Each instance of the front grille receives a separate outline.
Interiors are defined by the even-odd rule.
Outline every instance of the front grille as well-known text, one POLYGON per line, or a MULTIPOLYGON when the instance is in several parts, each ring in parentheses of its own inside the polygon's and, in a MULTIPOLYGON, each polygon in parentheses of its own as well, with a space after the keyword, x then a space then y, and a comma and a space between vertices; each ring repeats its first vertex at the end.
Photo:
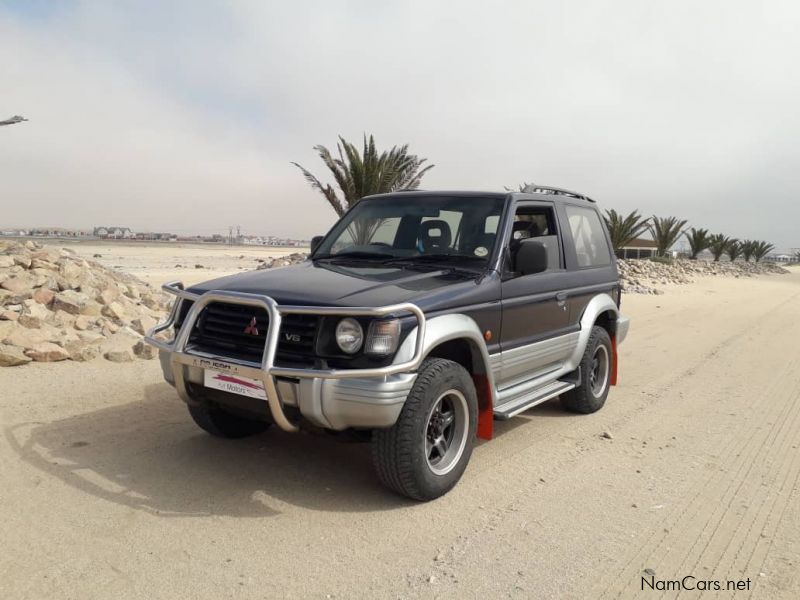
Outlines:
MULTIPOLYGON (((218 355, 258 363, 262 360, 269 323, 268 313, 264 309, 256 307, 223 303, 210 303, 201 313, 194 327, 189 341, 193 349, 218 355), (250 326, 254 317, 256 333, 250 326)), ((283 316, 276 354, 276 363, 286 366, 313 366, 315 358, 315 344, 320 317, 313 315, 288 314, 283 316)))
POLYGON ((287 314, 282 317, 281 330, 277 347, 276 362, 286 366, 293 365, 300 365, 313 366, 315 355, 315 346, 320 317, 316 315, 292 314, 287 314))
POLYGON ((262 359, 269 322, 268 314, 263 308, 223 303, 211 303, 202 310, 189 339, 193 349, 236 359, 260 363, 262 359))

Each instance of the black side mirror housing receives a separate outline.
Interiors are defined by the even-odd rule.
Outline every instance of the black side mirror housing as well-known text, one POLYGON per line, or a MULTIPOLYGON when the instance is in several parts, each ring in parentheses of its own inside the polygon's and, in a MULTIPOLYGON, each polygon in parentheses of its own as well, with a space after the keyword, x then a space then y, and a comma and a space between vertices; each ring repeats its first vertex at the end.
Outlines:
POLYGON ((541 241, 534 239, 526 239, 521 241, 514 257, 514 271, 522 275, 529 275, 543 272, 547 270, 549 263, 547 246, 541 241))
POLYGON ((319 235, 313 237, 310 242, 310 252, 313 254, 317 249, 323 240, 324 236, 319 235))

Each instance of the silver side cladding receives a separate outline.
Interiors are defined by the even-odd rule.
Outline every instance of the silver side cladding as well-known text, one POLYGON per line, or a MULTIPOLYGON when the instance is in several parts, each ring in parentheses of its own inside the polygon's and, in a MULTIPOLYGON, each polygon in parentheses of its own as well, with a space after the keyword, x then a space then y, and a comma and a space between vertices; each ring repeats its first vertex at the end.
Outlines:
POLYGON ((349 427, 373 428, 378 427, 390 427, 396 422, 404 403, 416 380, 416 373, 403 373, 379 378, 349 379, 315 379, 301 380, 298 398, 300 411, 307 419, 319 426, 340 431, 349 427))

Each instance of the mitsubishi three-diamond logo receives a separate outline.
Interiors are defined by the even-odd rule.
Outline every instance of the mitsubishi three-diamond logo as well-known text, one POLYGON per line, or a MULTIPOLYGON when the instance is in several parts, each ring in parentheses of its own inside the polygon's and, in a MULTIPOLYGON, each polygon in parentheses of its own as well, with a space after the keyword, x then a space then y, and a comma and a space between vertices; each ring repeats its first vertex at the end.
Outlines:
POLYGON ((245 327, 244 332, 246 334, 257 336, 259 335, 259 331, 257 327, 257 323, 255 315, 253 316, 250 321, 248 325, 245 327))

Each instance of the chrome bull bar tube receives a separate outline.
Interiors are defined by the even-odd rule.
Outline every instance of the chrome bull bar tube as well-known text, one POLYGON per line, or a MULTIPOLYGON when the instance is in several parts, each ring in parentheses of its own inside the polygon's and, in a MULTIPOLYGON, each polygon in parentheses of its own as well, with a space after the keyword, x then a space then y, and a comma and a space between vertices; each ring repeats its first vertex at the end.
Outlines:
POLYGON ((416 370, 424 359, 422 355, 425 330, 425 316, 420 308, 410 302, 380 307, 328 307, 279 305, 271 298, 265 295, 216 290, 196 294, 186 291, 181 282, 175 281, 163 285, 162 290, 177 297, 166 321, 149 330, 145 338, 146 342, 170 354, 171 367, 177 392, 184 401, 190 402, 185 380, 184 365, 232 373, 263 381, 268 404, 274 421, 285 431, 294 432, 298 429, 285 415, 274 377, 278 376, 329 379, 380 377, 416 370), (299 314, 379 317, 399 313, 412 313, 417 321, 415 348, 412 358, 407 361, 383 367, 366 369, 311 369, 279 367, 274 366, 283 314, 299 314), (264 308, 268 315, 269 322, 261 364, 187 349, 192 329, 203 309, 213 301, 264 308), (175 338, 170 341, 158 340, 155 335, 173 327, 179 315, 184 300, 194 301, 175 338))

